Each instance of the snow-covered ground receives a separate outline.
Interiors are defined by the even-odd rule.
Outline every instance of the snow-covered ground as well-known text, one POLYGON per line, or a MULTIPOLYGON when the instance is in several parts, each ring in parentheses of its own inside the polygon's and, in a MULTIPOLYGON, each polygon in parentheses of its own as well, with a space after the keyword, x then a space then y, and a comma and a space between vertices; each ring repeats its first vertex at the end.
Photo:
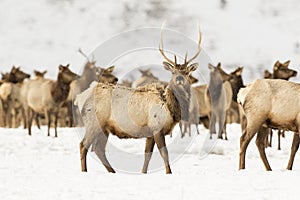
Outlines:
MULTIPOLYGON (((80 46, 85 52, 91 52, 100 44, 121 32, 146 27, 160 27, 166 19, 166 27, 183 33, 196 41, 197 35, 197 24, 199 20, 203 34, 203 47, 214 63, 221 61, 225 68, 229 71, 240 65, 245 66, 244 77, 246 83, 263 76, 264 69, 271 69, 276 60, 284 61, 291 59, 291 68, 300 70, 300 2, 296 0, 254 0, 250 1, 228 0, 223 8, 220 0, 190 0, 184 1, 168 0, 164 1, 156 0, 145 1, 133 0, 116 1, 102 0, 29 0, 25 1, 11 0, 0 0, 0 72, 9 71, 12 65, 20 65, 27 73, 32 73, 33 69, 48 70, 47 77, 55 78, 57 71, 57 66, 61 63, 71 63, 71 68, 78 72, 85 60, 77 51, 80 46)), ((238 125, 228 125, 228 141, 219 141, 209 155, 203 146, 207 139, 207 130, 201 127, 201 135, 189 138, 168 140, 173 175, 164 175, 164 169, 157 169, 156 163, 162 165, 162 159, 156 153, 150 163, 151 174, 143 175, 137 173, 124 173, 129 165, 134 172, 142 168, 142 155, 144 147, 144 140, 120 140, 115 137, 110 137, 110 145, 135 157, 134 164, 132 159, 125 160, 112 153, 113 151, 108 147, 107 155, 113 166, 120 170, 115 174, 108 174, 94 154, 90 153, 88 159, 88 173, 80 172, 79 147, 80 137, 77 129, 59 129, 59 138, 46 137, 44 126, 42 132, 35 128, 31 138, 24 129, 0 129, 0 199, 10 200, 21 199, 126 199, 243 199, 298 199, 298 180, 300 176, 300 156, 296 155, 294 170, 290 172, 285 170, 289 157, 292 134, 286 134, 287 138, 282 141, 282 151, 276 150, 276 133, 274 139, 274 147, 267 149, 269 161, 274 171, 266 173, 253 140, 248 149, 245 171, 238 171, 239 139, 241 132, 238 125)), ((115 62, 117 70, 130 64, 125 62, 115 62)), ((145 56, 139 55, 134 57, 138 61, 144 61, 145 56)), ((299 82, 299 77, 291 80, 299 82)), ((178 127, 174 133, 178 135, 178 127)))
MULTIPOLYGON (((164 169, 154 171, 146 175, 120 172, 116 174, 108 174, 100 162, 93 153, 88 153, 88 173, 82 173, 80 169, 79 148, 80 138, 76 129, 59 128, 59 138, 46 137, 46 127, 42 127, 42 132, 35 128, 31 137, 28 136, 26 131, 22 129, 0 129, 0 156, 1 160, 0 171, 0 199, 11 200, 20 199, 24 200, 41 199, 147 199, 234 199, 298 199, 298 181, 300 174, 300 156, 296 156, 294 171, 285 170, 289 156, 292 134, 286 134, 287 138, 282 140, 282 151, 276 150, 276 137, 274 137, 274 148, 266 149, 270 163, 273 168, 273 172, 266 172, 260 159, 254 141, 249 145, 245 171, 238 171, 239 140, 240 130, 238 125, 229 125, 228 130, 229 141, 219 141, 212 152, 206 156, 200 156, 201 144, 206 139, 208 132, 200 126, 201 135, 195 137, 191 145, 181 157, 171 164, 173 175, 165 175, 164 169)), ((110 137, 109 143, 135 155, 143 152, 144 140, 120 140, 115 137, 110 137)), ((179 151, 169 149, 171 159, 178 156, 179 151)), ((152 162, 157 159, 163 165, 160 155, 154 155, 152 162)), ((182 144, 190 142, 190 138, 186 137, 181 140, 182 144)), ((141 170, 142 158, 139 162, 135 163, 141 170)), ((108 152, 108 160, 118 162, 111 157, 108 152)), ((167 137, 170 146, 173 140, 167 137)), ((179 132, 176 128, 174 139, 179 132)), ((125 161, 120 158, 118 164, 125 161)), ((130 159, 124 162, 133 162, 130 159)), ((116 162, 111 164, 116 167, 116 162)))

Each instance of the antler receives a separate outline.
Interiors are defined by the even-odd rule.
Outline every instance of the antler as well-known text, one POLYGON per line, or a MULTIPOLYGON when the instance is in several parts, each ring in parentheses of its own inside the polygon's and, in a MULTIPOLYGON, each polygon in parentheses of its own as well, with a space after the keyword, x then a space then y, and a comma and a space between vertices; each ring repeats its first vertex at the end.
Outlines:
POLYGON ((164 54, 163 46, 162 31, 162 27, 161 29, 160 35, 160 39, 159 50, 160 52, 165 59, 167 61, 175 66, 176 66, 176 63, 174 62, 170 59, 164 54))
POLYGON ((187 57, 187 53, 186 52, 185 60, 185 64, 188 64, 196 58, 197 58, 197 57, 200 53, 201 52, 201 48, 202 34, 200 30, 200 27, 199 30, 199 36, 198 45, 198 49, 196 53, 192 58, 187 61, 186 62, 187 57))
POLYGON ((78 50, 78 51, 80 54, 86 58, 89 63, 90 61, 87 55, 84 53, 83 52, 80 47, 78 50))

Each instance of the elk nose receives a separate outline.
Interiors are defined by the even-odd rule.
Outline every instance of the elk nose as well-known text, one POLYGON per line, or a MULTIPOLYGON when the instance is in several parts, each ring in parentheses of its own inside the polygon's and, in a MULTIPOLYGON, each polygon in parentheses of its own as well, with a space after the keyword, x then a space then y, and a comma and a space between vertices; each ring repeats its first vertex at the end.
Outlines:
POLYGON ((118 82, 118 78, 116 78, 115 77, 114 82, 118 82))
POLYGON ((297 71, 294 71, 293 75, 296 76, 297 76, 297 71))
POLYGON ((176 79, 176 83, 179 84, 183 84, 184 83, 184 79, 183 76, 177 76, 176 79))

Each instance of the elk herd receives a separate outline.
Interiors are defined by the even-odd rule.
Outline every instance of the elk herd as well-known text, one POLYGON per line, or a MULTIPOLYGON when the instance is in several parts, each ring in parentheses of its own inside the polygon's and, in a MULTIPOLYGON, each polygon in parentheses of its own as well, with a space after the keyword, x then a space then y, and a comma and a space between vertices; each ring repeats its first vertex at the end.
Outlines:
POLYGON ((28 135, 32 134, 31 128, 34 123, 39 129, 41 124, 48 126, 47 135, 50 136, 50 128, 54 127, 54 136, 58 137, 57 126, 67 126, 72 127, 79 124, 85 127, 86 132, 80 144, 81 171, 87 171, 86 155, 90 148, 94 151, 108 172, 115 172, 106 157, 105 149, 110 133, 120 138, 146 138, 144 161, 142 172, 146 174, 155 144, 156 145, 164 162, 166 173, 171 173, 168 153, 165 140, 166 135, 172 136, 173 129, 178 123, 182 137, 192 134, 191 126, 195 124, 197 134, 201 134, 197 126, 201 124, 209 130, 211 140, 215 134, 218 139, 228 140, 226 129, 226 124, 234 123, 241 124, 242 134, 240 141, 240 152, 239 169, 245 169, 246 150, 253 137, 257 134, 256 143, 260 156, 267 170, 271 170, 264 150, 272 144, 273 129, 278 131, 278 149, 280 149, 280 138, 285 136, 285 130, 294 132, 290 158, 287 169, 292 170, 294 158, 300 144, 300 84, 287 81, 298 72, 289 68, 290 61, 282 63, 278 61, 273 65, 273 72, 265 71, 264 78, 256 80, 246 86, 242 79, 243 67, 238 67, 230 73, 225 72, 221 64, 208 64, 209 74, 209 83, 202 85, 192 85, 199 81, 192 74, 198 68, 198 63, 193 63, 201 52, 201 44, 202 36, 199 29, 199 39, 196 53, 190 58, 186 55, 182 63, 178 63, 177 56, 171 59, 165 54, 162 33, 160 39, 159 51, 163 58, 163 68, 172 74, 169 82, 163 82, 148 69, 140 69, 141 77, 133 82, 125 81, 118 83, 118 79, 113 73, 115 67, 111 66, 107 68, 96 66, 96 61, 90 60, 81 50, 79 51, 87 60, 80 76, 71 71, 68 65, 59 65, 56 81, 44 77, 47 72, 34 71, 34 78, 14 65, 9 73, 3 73, 0 82, 0 126, 10 128, 17 127, 21 125, 28 130, 28 135))

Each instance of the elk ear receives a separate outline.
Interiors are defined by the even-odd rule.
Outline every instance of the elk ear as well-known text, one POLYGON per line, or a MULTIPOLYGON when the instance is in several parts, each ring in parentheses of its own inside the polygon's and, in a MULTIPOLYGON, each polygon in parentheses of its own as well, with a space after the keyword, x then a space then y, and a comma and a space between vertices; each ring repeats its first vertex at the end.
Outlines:
POLYGON ((106 73, 112 73, 114 70, 115 66, 112 66, 104 70, 106 73))
POLYGON ((210 63, 209 62, 208 67, 212 73, 215 69, 215 67, 210 63))
POLYGON ((243 71, 243 67, 239 67, 239 68, 236 73, 237 76, 240 76, 241 75, 243 71))
POLYGON ((284 63, 282 64, 286 67, 288 67, 290 63, 290 60, 289 60, 284 63))
POLYGON ((59 65, 59 70, 61 73, 64 69, 64 66, 63 65, 59 65))
POLYGON ((190 82, 190 84, 197 83, 198 81, 199 80, 191 75, 189 76, 190 82))
POLYGON ((69 63, 64 67, 69 68, 70 63, 69 65, 69 63))
POLYGON ((221 68, 221 63, 220 61, 217 65, 217 68, 221 68))
POLYGON ((164 68, 168 71, 171 71, 172 72, 174 68, 175 67, 171 64, 167 62, 163 62, 163 64, 164 68))
POLYGON ((277 70, 281 63, 277 60, 274 65, 274 70, 276 67, 276 71, 277 70))
POLYGON ((191 64, 187 69, 188 74, 187 72, 188 76, 189 75, 198 68, 198 63, 195 63, 191 64))
POLYGON ((47 73, 47 70, 46 70, 41 73, 44 75, 47 73))

